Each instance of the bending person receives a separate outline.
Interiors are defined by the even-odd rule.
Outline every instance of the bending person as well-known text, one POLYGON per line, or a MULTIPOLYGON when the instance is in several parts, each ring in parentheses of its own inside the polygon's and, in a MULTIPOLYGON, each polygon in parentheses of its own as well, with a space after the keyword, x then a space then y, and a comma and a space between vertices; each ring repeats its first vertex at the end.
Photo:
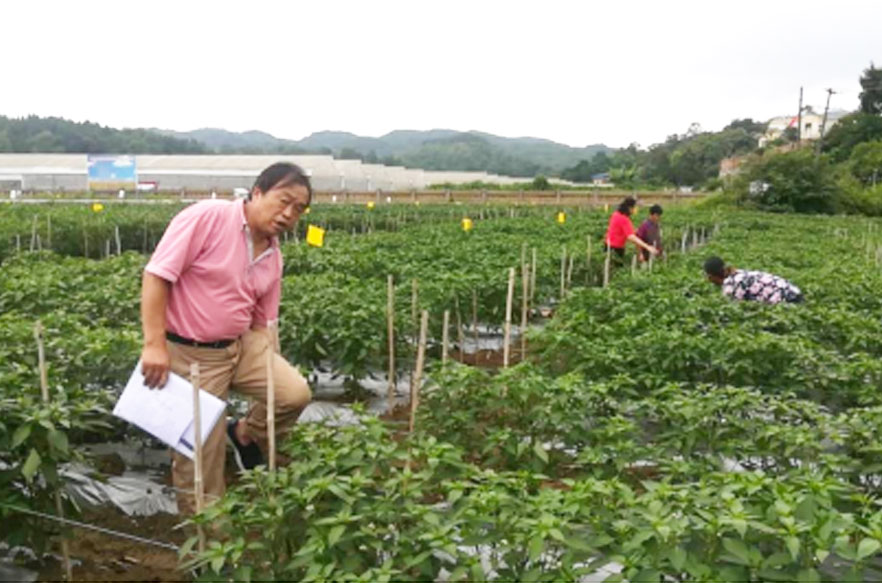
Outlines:
POLYGON ((742 270, 726 265, 720 257, 712 256, 705 261, 704 269, 709 281, 722 288, 723 295, 737 300, 752 301, 757 301, 769 304, 777 304, 782 302, 793 303, 799 303, 803 301, 803 294, 799 288, 785 279, 766 272, 751 270, 742 270))
POLYGON ((615 255, 619 264, 623 263, 626 242, 630 241, 637 247, 652 255, 657 255, 658 251, 655 247, 641 240, 635 233, 630 217, 636 205, 636 199, 632 197, 626 197, 610 217, 605 240, 606 245, 615 255))
MULTIPOLYGON (((206 200, 188 207, 173 218, 144 270, 141 307, 143 334, 142 368, 147 386, 163 388, 170 370, 187 379, 191 363, 199 362, 202 388, 226 401, 230 387, 253 399, 246 418, 216 424, 203 446, 204 490, 210 499, 224 495, 225 433, 232 441, 239 466, 247 469, 262 463, 267 442, 266 405, 268 351, 272 351, 277 436, 290 429, 312 396, 304 377, 279 354, 276 336, 269 333, 268 324, 277 321, 281 291, 282 259, 277 236, 294 226, 310 203, 312 192, 310 182, 303 170, 294 164, 278 163, 266 168, 258 177, 246 200, 206 200)), ((193 486, 194 478, 193 461, 173 451, 172 475, 181 514, 190 514, 194 511, 193 486)))

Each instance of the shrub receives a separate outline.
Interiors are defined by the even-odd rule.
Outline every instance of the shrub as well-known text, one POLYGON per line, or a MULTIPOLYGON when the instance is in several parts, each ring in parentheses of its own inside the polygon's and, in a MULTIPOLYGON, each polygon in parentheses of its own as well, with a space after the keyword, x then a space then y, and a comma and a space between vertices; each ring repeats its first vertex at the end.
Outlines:
POLYGON ((753 157, 746 163, 743 170, 732 184, 739 202, 765 210, 777 212, 832 213, 837 209, 838 190, 834 170, 826 156, 817 157, 807 148, 784 153, 775 152, 753 157))

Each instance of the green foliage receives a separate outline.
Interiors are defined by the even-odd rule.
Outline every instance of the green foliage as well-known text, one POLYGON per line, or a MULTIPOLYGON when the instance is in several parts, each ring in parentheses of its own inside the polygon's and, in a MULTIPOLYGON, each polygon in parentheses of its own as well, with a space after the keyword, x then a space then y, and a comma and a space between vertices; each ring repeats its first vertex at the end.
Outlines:
POLYGON ((826 134, 823 141, 823 151, 829 153, 832 160, 836 162, 846 161, 851 155, 852 151, 861 143, 882 140, 882 116, 858 112, 846 116, 840 119, 826 134))
POLYGON ((878 69, 871 63, 869 67, 865 69, 860 79, 860 83, 862 90, 859 96, 861 105, 861 112, 866 114, 877 115, 882 115, 882 69, 878 69))
POLYGON ((848 168, 852 175, 864 185, 874 185, 882 183, 882 140, 860 143, 853 149, 848 161, 848 168))
POLYGON ((837 209, 838 194, 837 185, 829 159, 825 156, 816 157, 808 148, 787 152, 767 152, 761 156, 753 156, 743 166, 733 185, 739 201, 757 208, 777 212, 829 213, 837 209))
POLYGON ((537 175, 530 184, 531 190, 536 190, 541 191, 550 190, 553 188, 552 185, 546 177, 542 175, 537 175))

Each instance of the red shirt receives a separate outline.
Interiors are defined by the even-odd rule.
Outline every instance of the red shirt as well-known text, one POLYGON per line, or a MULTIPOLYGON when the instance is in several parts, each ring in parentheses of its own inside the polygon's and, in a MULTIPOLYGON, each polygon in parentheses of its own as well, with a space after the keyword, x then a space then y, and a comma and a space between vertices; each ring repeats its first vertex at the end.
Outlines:
POLYGON ((634 233, 633 225, 628 215, 626 215, 617 210, 610 217, 608 229, 606 236, 606 243, 613 248, 625 248, 627 237, 634 233))
POLYGON ((277 240, 273 239, 269 248, 256 258, 252 258, 251 239, 245 218, 243 201, 210 200, 195 204, 185 209, 172 219, 145 270, 172 283, 166 315, 167 330, 197 341, 212 341, 236 338, 250 328, 266 326, 268 321, 277 319, 281 289, 282 259, 277 240))

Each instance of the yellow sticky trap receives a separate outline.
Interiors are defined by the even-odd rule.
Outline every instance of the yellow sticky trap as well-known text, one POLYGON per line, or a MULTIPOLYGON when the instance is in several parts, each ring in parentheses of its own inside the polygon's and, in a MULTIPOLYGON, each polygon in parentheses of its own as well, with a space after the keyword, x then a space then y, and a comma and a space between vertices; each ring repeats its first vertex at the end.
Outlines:
POLYGON ((93 203, 91 207, 92 211, 98 213, 98 212, 102 212, 104 209, 104 205, 101 203, 96 203, 98 202, 94 203, 93 203))
POLYGON ((325 233, 325 229, 310 224, 308 227, 306 237, 306 241, 308 245, 316 247, 323 247, 323 241, 325 233))
POLYGON ((639 213, 639 206, 637 205, 635 205, 633 214, 636 215, 639 213))
POLYGON ((564 224, 566 221, 566 214, 563 212, 558 212, 556 218, 557 223, 560 224, 564 224))
POLYGON ((604 205, 604 209, 606 213, 607 212, 609 211, 609 205, 608 203, 604 205))
POLYGON ((312 208, 308 207, 304 210, 304 214, 310 214, 312 208))
POLYGON ((462 225, 462 229, 466 232, 468 232, 473 229, 473 221, 469 218, 463 218, 461 222, 462 225))
POLYGON ((375 206, 375 202, 373 201, 368 201, 366 204, 367 209, 372 210, 375 206))

